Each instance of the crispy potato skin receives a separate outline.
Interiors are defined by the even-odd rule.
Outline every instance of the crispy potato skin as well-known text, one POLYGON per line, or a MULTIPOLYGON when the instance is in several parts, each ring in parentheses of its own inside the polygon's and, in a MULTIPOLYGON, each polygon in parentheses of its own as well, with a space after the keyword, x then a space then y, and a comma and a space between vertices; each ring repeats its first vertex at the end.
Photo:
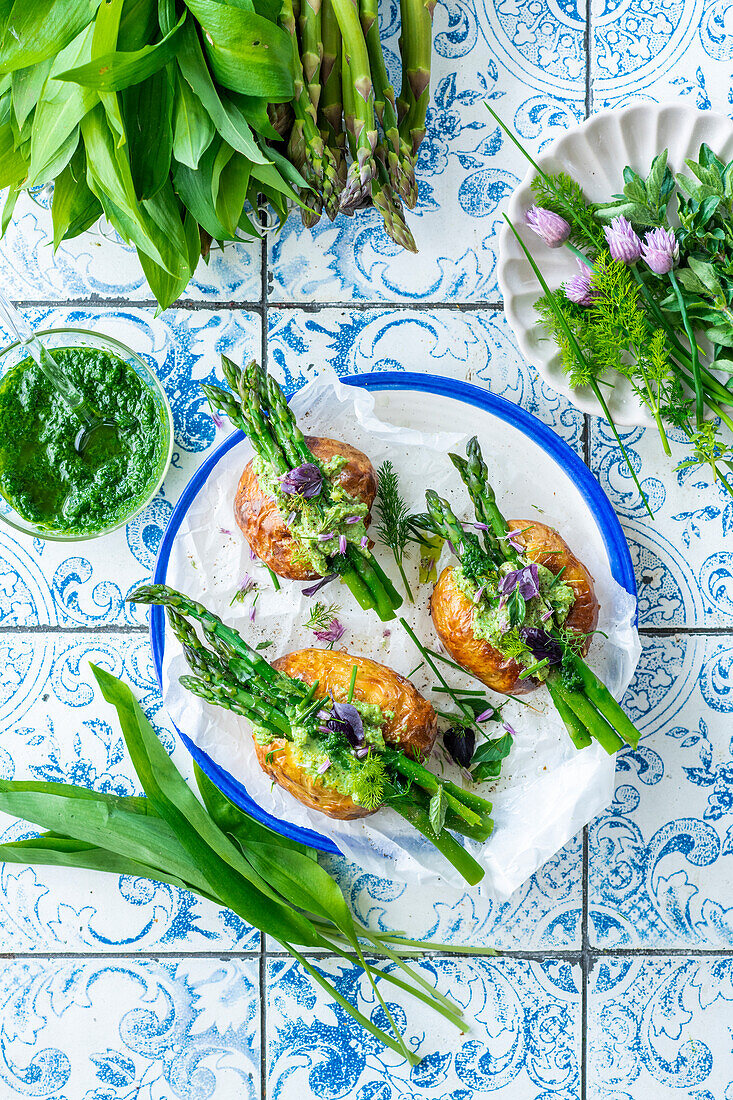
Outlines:
MULTIPOLYGON (((329 695, 342 700, 347 697, 353 666, 358 668, 353 698, 361 702, 375 704, 394 713, 394 717, 385 724, 383 732, 387 743, 412 755, 429 755, 437 734, 437 718, 433 709, 408 680, 385 666, 366 658, 328 650, 304 649, 284 656, 273 662, 274 667, 309 684, 319 681, 317 697, 324 698, 329 695)), ((351 819, 368 816, 370 812, 347 796, 327 788, 321 779, 306 774, 293 758, 290 744, 281 738, 265 746, 254 743, 260 765, 269 776, 305 805, 338 819, 351 819), (271 761, 265 758, 272 752, 271 761)))
MULTIPOLYGON (((293 556, 294 541, 273 498, 262 491, 250 461, 245 467, 240 479, 234 504, 235 519, 254 553, 279 576, 295 580, 315 580, 318 576, 307 563, 293 556)), ((364 503, 371 509, 377 490, 377 475, 368 457, 350 444, 328 438, 307 436, 306 443, 313 454, 324 462, 338 455, 348 460, 335 480, 353 497, 364 503)), ((364 523, 369 526, 370 518, 368 514, 364 523)))
MULTIPOLYGON (((452 658, 495 691, 505 694, 527 694, 539 685, 533 678, 519 679, 521 668, 514 659, 506 659, 486 640, 474 636, 472 626, 474 606, 456 583, 454 567, 448 567, 442 571, 431 597, 431 612, 436 631, 452 658)), ((592 576, 556 531, 544 524, 531 520, 512 520, 508 525, 511 530, 519 532, 517 539, 529 559, 543 565, 556 575, 565 566, 562 580, 574 589, 575 602, 566 620, 567 627, 579 633, 587 633, 594 630, 597 624, 599 607, 595 594, 592 576)), ((589 638, 583 644, 583 654, 588 650, 589 638)))

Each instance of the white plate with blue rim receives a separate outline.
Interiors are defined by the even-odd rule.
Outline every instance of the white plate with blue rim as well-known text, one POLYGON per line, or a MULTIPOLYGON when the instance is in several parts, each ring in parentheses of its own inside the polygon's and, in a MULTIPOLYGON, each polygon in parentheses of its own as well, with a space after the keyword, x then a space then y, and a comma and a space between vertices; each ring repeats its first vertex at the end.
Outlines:
MULTIPOLYGON (((575 452, 550 429, 523 410, 476 386, 440 377, 396 372, 346 377, 340 382, 373 395, 375 415, 392 425, 414 431, 438 432, 455 425, 468 434, 477 434, 486 448, 500 446, 501 463, 494 456, 495 486, 508 515, 525 515, 527 508, 540 504, 562 518, 562 529, 569 542, 623 594, 625 606, 635 608, 636 590, 630 556, 620 525, 599 484, 575 452)), ((537 828, 528 807, 516 806, 511 811, 532 822, 531 843, 512 845, 511 828, 502 842, 501 799, 497 794, 497 827, 489 843, 494 854, 487 860, 487 882, 499 896, 509 894, 601 809, 612 798, 615 763, 595 746, 578 754, 568 743, 562 754, 564 800, 560 808, 551 779, 537 766, 537 797, 546 799, 548 810, 537 828)), ((187 565, 191 516, 204 516, 223 468, 233 472, 232 491, 236 485, 236 474, 250 457, 249 443, 241 432, 233 432, 204 462, 181 495, 162 540, 154 576, 155 583, 171 583, 207 603, 201 591, 211 592, 201 574, 207 570, 230 571, 229 584, 234 584, 249 556, 241 539, 230 562, 225 556, 217 566, 198 560, 187 565)), ((283 834, 326 852, 345 851, 364 867, 369 853, 345 845, 337 829, 355 826, 316 815, 311 827, 304 827, 300 804, 293 802, 292 812, 273 812, 257 775, 233 767, 230 757, 203 750, 198 735, 178 721, 180 737, 195 760, 225 794, 260 821, 283 834)), ((166 634, 163 608, 151 609, 151 640, 156 671, 161 682, 165 681, 166 647, 178 645, 166 634)), ((622 655, 619 684, 622 690, 631 678, 638 654, 638 641, 632 621, 628 655, 622 655)), ((523 731, 539 739, 547 719, 522 715, 523 731), (532 719, 538 727, 532 735, 532 719)), ((376 865, 385 877, 411 878, 381 857, 376 865)), ((383 625, 373 618, 374 642, 382 637, 383 625)), ((216 711, 218 721, 232 720, 231 714, 216 711)), ((311 635, 299 644, 314 644, 311 635)), ((444 463, 452 478, 454 474, 446 458, 444 463)), ((227 602, 219 613, 227 617, 227 602)))
MULTIPOLYGON (((591 202, 608 201, 623 190, 623 169, 627 165, 645 177, 655 156, 667 148, 670 168, 676 173, 684 169, 687 157, 697 159, 701 143, 706 142, 725 163, 733 158, 733 122, 725 116, 677 102, 668 104, 641 103, 619 110, 601 112, 569 130, 535 159, 548 175, 562 171, 575 179, 591 202)), ((586 387, 572 388, 564 371, 557 346, 540 324, 534 305, 543 292, 509 225, 501 226, 497 275, 507 317, 521 352, 553 389, 567 397, 578 410, 594 415, 602 415, 594 394, 586 387)), ((532 165, 510 199, 507 214, 536 261, 551 290, 557 290, 578 272, 576 259, 567 248, 549 248, 525 223, 526 212, 534 203, 531 185, 536 173, 532 165)), ((616 379, 603 393, 615 422, 621 425, 653 426, 654 422, 646 407, 641 405, 626 379, 616 379)), ((669 207, 670 220, 674 221, 674 202, 669 207)))

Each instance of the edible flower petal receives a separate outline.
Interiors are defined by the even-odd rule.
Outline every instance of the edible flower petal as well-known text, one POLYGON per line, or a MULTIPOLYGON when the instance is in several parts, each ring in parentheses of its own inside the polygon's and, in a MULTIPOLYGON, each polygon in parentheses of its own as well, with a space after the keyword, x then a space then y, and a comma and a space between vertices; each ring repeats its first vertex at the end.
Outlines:
POLYGON ((312 597, 322 588, 336 578, 336 574, 332 573, 323 577, 313 585, 303 589, 302 594, 307 597, 312 597))
POLYGON ((579 273, 565 283, 563 289, 568 300, 584 307, 591 306, 599 292, 592 286, 592 269, 586 264, 577 259, 579 273))
POLYGON ((330 759, 326 758, 320 766, 316 770, 316 774, 322 775, 331 767, 331 763, 330 759))
POLYGON ((323 481, 323 476, 319 468, 313 463, 306 463, 279 477, 281 491, 289 495, 300 495, 307 499, 317 496, 321 492, 323 481))
POLYGON ((341 555, 345 555, 347 548, 347 540, 345 535, 341 534, 340 533, 338 541, 338 553, 341 555))
POLYGON ((646 232, 642 246, 642 256, 652 272, 658 275, 668 274, 679 263, 679 245, 672 229, 658 228, 646 232))
POLYGON ((499 585, 499 593, 505 600, 516 588, 525 600, 538 596, 540 592, 538 568, 536 563, 532 563, 527 566, 511 571, 500 578, 499 585))
POLYGON ((534 205, 526 212, 526 225, 544 240, 545 244, 552 248, 557 248, 568 240, 571 230, 570 224, 561 216, 547 209, 534 205))
POLYGON ((642 242, 629 221, 624 216, 618 216, 612 220, 611 224, 603 229, 612 259, 628 265, 637 261, 642 253, 642 242))
POLYGON ((314 630, 314 635, 318 640, 326 643, 333 644, 341 639, 345 632, 345 628, 338 619, 334 616, 328 626, 322 629, 314 630))

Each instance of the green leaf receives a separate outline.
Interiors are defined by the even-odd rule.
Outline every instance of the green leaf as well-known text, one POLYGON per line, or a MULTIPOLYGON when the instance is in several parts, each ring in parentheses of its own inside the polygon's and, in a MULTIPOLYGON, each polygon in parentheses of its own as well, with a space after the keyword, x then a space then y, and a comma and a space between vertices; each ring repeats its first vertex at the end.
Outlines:
POLYGON ((226 155, 227 147, 223 142, 214 164, 212 182, 216 217, 227 231, 228 235, 234 237, 244 208, 252 166, 248 159, 230 149, 226 155), (222 163, 218 164, 221 157, 222 163))
POLYGON ((232 93, 229 98, 232 104, 237 107, 247 122, 260 137, 267 138, 274 141, 281 141, 280 136, 270 120, 267 109, 268 104, 266 99, 232 93))
POLYGON ((52 68, 52 58, 47 59, 36 65, 14 71, 11 78, 11 94, 13 111, 18 127, 22 128, 25 122, 31 114, 40 100, 42 91, 52 68))
POLYGON ((286 102, 293 98, 294 88, 292 69, 292 42, 289 34, 274 22, 252 11, 242 10, 216 0, 187 0, 188 7, 205 31, 204 46, 213 74, 218 83, 233 91, 256 97, 263 97, 272 102, 286 102))
POLYGON ((173 108, 173 75, 169 67, 158 72, 146 80, 126 90, 122 96, 122 104, 131 170, 136 193, 139 200, 149 199, 158 193, 169 179, 173 146, 172 112, 173 108))
POLYGON ((716 298, 724 298, 724 292, 714 268, 712 264, 697 259, 691 256, 688 261, 690 268, 694 274, 703 285, 709 294, 716 298))
POLYGON ((255 842, 272 844, 298 852, 312 860, 316 860, 317 855, 314 850, 294 840, 279 834, 257 821, 226 797, 194 761, 194 774, 203 802, 212 818, 223 832, 231 834, 246 848, 250 842, 255 842))
POLYGON ((265 163, 266 159, 258 148, 249 125, 239 109, 230 101, 220 98, 207 67, 194 24, 190 20, 184 25, 178 61, 183 76, 200 100, 222 138, 235 149, 242 153, 255 163, 265 163))
POLYGON ((255 872, 239 850, 217 827, 175 768, 128 687, 99 667, 92 665, 92 670, 105 698, 116 708, 127 747, 139 778, 155 810, 171 827, 221 901, 251 923, 281 942, 323 946, 327 944, 307 920, 281 903, 266 882, 255 872))
POLYGON ((35 111, 30 151, 30 163, 28 175, 28 186, 32 186, 50 179, 49 169, 84 117, 98 103, 98 96, 94 91, 63 83, 55 79, 55 74, 78 60, 88 60, 91 56, 93 29, 91 25, 57 57, 35 111))
POLYGON ((16 150, 12 128, 9 122, 0 127, 0 188, 13 186, 25 181, 28 170, 28 166, 21 152, 16 150))
POLYGON ((176 57, 181 31, 186 18, 185 12, 174 29, 159 42, 131 52, 108 52, 96 57, 89 63, 60 73, 58 79, 78 84, 101 91, 120 91, 152 77, 176 57))
POLYGON ((441 785, 437 789, 430 799, 429 806, 429 818, 431 827, 437 837, 442 831, 444 826, 447 809, 447 802, 444 789, 441 785))
POLYGON ((203 153, 196 171, 174 161, 173 168, 173 179, 175 188, 185 206, 192 214, 196 220, 213 239, 219 241, 234 239, 220 222, 215 210, 213 195, 213 166, 220 143, 215 142, 203 153))
POLYGON ((117 49, 125 52, 138 50, 151 40, 158 31, 158 7, 157 0, 124 0, 117 40, 117 49))
POLYGON ((673 186, 674 181, 672 175, 667 166, 668 156, 668 150, 665 149, 654 158, 646 183, 647 204, 654 210, 662 211, 671 193, 670 182, 673 186))
POLYGON ((71 160, 55 180, 51 208, 54 233, 54 250, 58 248, 62 240, 73 238, 93 225, 103 212, 99 201, 89 188, 86 179, 86 159, 83 146, 79 146, 71 160))
POLYGON ((35 64, 60 53, 82 31, 89 26, 102 0, 15 0, 0 45, 0 73, 9 73, 35 64))
POLYGON ((173 119, 173 156, 180 163, 194 170, 198 167, 201 156, 210 145, 216 131, 214 125, 200 100, 186 80, 177 75, 176 80, 176 90, 173 119))
POLYGON ((149 879, 185 889, 192 888, 184 880, 168 874, 154 867, 100 848, 70 840, 45 841, 40 838, 36 840, 0 844, 0 861, 25 865, 62 866, 149 879))
POLYGON ((729 348, 733 347, 733 330, 730 326, 722 325, 717 325, 706 329, 705 334, 708 339, 714 344, 720 346, 729 348))

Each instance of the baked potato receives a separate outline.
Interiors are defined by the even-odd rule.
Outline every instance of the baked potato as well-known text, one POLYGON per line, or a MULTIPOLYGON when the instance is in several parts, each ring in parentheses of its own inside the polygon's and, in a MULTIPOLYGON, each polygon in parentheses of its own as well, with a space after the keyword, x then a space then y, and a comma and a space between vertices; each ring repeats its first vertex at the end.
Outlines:
MULTIPOLYGON (((296 544, 281 512, 272 496, 262 491, 251 460, 245 467, 240 479, 234 503, 235 520, 255 555, 278 575, 293 580, 316 580, 319 575, 302 556, 294 553, 296 544)), ((324 462, 336 456, 343 456, 347 462, 334 479, 351 496, 371 509, 377 492, 377 475, 368 457, 350 444, 324 437, 307 436, 305 442, 315 457, 324 462)), ((368 513, 363 523, 368 526, 371 518, 368 513)))
MULTIPOLYGON (((386 743, 414 757, 425 758, 431 753, 437 734, 437 717, 433 708, 405 677, 370 659, 341 652, 309 648, 286 655, 273 662, 273 667, 310 685, 318 680, 317 698, 347 699, 354 665, 358 669, 353 695, 354 700, 379 706, 393 714, 381 729, 386 743)), ((279 737, 264 745, 254 741, 260 767, 276 782, 306 806, 338 819, 351 819, 365 816, 376 811, 366 809, 346 795, 328 787, 326 777, 313 776, 304 770, 290 741, 279 737)))
MULTIPOLYGON (((494 691, 504 694, 526 694, 538 687, 538 681, 530 677, 519 679, 522 667, 516 660, 505 657, 485 639, 476 636, 473 631, 474 605, 457 584, 455 567, 449 566, 442 571, 431 596, 431 612, 436 631, 451 657, 494 691)), ((557 574, 563 570, 562 581, 574 590, 575 601, 565 621, 565 628, 585 636, 597 626, 599 607, 591 574, 556 531, 547 525, 533 520, 512 520, 508 525, 527 558, 557 574)), ((582 655, 588 650, 589 637, 582 642, 582 655)))

